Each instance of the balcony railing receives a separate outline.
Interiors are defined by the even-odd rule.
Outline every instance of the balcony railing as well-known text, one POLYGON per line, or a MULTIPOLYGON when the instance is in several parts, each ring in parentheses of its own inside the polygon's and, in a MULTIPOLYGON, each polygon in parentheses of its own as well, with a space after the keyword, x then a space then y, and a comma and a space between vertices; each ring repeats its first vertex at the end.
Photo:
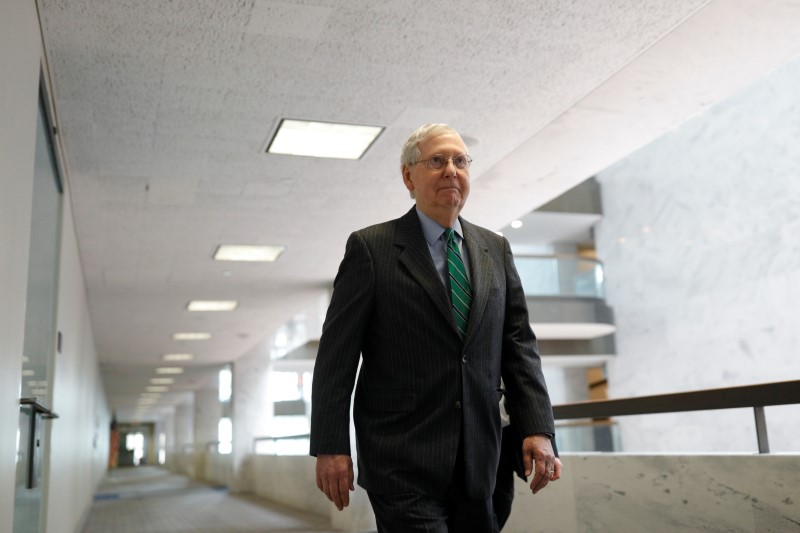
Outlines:
POLYGON ((307 455, 309 450, 310 440, 310 434, 306 434, 279 436, 267 436, 257 437, 253 439, 252 450, 254 454, 277 455, 307 455))
POLYGON ((583 297, 605 299, 603 267, 602 263, 596 260, 577 256, 559 255, 529 255, 521 254, 514 256, 515 265, 519 273, 526 296, 583 297))
POLYGON ((756 437, 759 453, 770 453, 764 407, 768 406, 800 404, 800 380, 724 388, 711 389, 687 392, 607 400, 588 401, 553 406, 555 420, 586 419, 604 419, 617 416, 684 412, 710 410, 744 408, 753 408, 755 417, 756 437))
MULTIPOLYGON (((620 447, 616 423, 611 417, 724 409, 750 408, 754 410, 757 440, 759 453, 770 453, 764 407, 770 406, 800 404, 800 380, 761 384, 619 399, 587 401, 553 406, 561 451, 619 451, 620 447)), ((304 455, 308 453, 309 434, 258 437, 253 440, 253 453, 275 455, 304 455)))

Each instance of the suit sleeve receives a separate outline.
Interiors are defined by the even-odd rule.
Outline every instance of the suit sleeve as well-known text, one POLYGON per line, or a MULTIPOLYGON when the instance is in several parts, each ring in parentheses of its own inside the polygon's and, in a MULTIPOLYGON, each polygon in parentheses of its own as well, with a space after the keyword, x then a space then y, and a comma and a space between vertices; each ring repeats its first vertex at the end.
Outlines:
POLYGON ((506 281, 506 304, 503 337, 502 374, 507 391, 508 403, 512 423, 516 425, 522 437, 538 434, 547 434, 554 435, 554 423, 551 404, 543 375, 535 336, 531 328, 524 292, 514 262, 508 241, 503 238, 504 250, 504 262, 506 281))
POLYGON ((310 455, 329 454, 350 454, 350 404, 364 337, 373 302, 374 273, 371 255, 363 238, 357 233, 353 233, 348 240, 345 253, 334 282, 334 288, 324 324, 313 374, 310 449, 310 455))

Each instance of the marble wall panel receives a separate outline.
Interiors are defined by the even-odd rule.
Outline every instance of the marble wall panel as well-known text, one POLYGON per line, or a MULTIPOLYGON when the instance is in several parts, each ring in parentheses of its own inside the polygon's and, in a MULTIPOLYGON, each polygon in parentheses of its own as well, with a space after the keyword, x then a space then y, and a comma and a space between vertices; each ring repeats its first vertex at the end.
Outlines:
POLYGON ((592 455, 567 455, 562 457, 565 467, 562 479, 533 496, 527 485, 517 478, 514 505, 504 533, 561 532, 628 532, 669 533, 680 531, 773 532, 800 531, 800 468, 800 455, 764 455, 742 454, 714 455, 661 455, 596 454, 592 455))
MULTIPOLYGON (((616 314, 618 355, 608 368, 610 396, 621 397, 800 379, 798 310, 800 303, 800 103, 796 97, 800 68, 800 61, 787 65, 599 174, 605 216, 596 230, 598 256, 605 262, 608 301, 616 314)), ((645 417, 619 418, 624 450, 671 451, 693 451, 745 451, 751 445, 751 415, 722 411, 688 417, 676 416, 661 424, 645 417)), ((774 450, 800 452, 800 405, 768 411, 769 430, 774 450)))

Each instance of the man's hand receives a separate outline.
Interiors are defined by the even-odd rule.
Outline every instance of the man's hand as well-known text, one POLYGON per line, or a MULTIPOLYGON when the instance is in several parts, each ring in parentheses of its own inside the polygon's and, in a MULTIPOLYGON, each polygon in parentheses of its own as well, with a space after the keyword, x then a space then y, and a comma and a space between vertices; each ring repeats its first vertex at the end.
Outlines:
POLYGON ((562 467, 561 461, 555 457, 549 435, 532 435, 525 438, 522 445, 523 463, 526 477, 533 473, 534 475, 530 487, 534 495, 546 486, 550 481, 554 481, 560 478, 562 467))
POLYGON ((324 455, 320 454, 317 458, 316 467, 316 480, 317 486, 336 506, 338 510, 342 510, 349 505, 349 491, 354 491, 354 476, 352 460, 349 455, 324 455))

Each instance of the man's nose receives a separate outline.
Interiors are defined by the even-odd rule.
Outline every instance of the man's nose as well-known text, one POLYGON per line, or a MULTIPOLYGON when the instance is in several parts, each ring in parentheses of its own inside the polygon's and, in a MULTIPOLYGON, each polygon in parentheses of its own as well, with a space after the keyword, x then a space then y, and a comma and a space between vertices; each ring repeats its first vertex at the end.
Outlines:
POLYGON ((451 176, 455 177, 457 174, 457 168, 453 159, 454 158, 450 158, 445 161, 445 165, 444 170, 446 176, 451 176))

